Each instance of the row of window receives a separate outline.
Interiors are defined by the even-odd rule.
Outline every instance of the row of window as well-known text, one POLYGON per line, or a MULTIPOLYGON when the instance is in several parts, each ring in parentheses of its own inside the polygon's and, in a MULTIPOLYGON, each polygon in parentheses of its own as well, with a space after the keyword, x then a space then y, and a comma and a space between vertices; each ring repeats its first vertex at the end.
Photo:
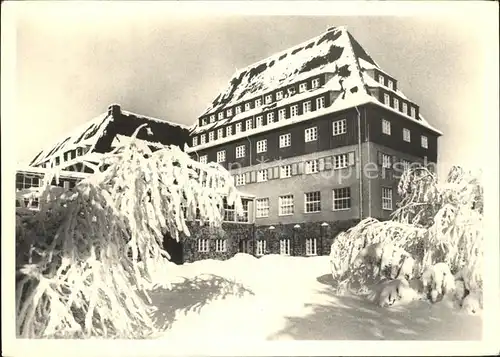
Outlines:
POLYGON ((396 90, 395 84, 392 79, 388 78, 386 78, 381 74, 379 72, 378 77, 378 82, 383 85, 386 86, 392 90, 396 90), (386 85, 386 81, 387 79, 387 83, 386 85))
MULTIPOLYGON (((388 120, 384 119, 382 121, 382 133, 387 135, 391 135, 391 124, 388 120)), ((404 142, 411 142, 411 132, 408 128, 403 128, 402 134, 404 142)), ((428 149, 428 140, 427 136, 421 135, 421 147, 428 149)))
POLYGON ((295 163, 278 166, 234 175, 235 185, 240 186, 250 183, 267 181, 271 179, 280 179, 289 178, 295 175, 306 174, 314 174, 324 170, 335 169, 342 169, 355 164, 354 152, 350 152, 327 157, 308 160, 302 163, 295 163))
MULTIPOLYGON (((249 200, 242 200, 242 212, 240 215, 236 214, 234 205, 228 205, 225 199, 223 205, 223 221, 226 222, 249 223, 249 200)), ((182 203, 181 205, 185 218, 187 215, 187 209, 182 203)), ((200 214, 198 209, 196 213, 195 219, 200 219, 200 214)))
MULTIPOLYGON (((317 249, 318 245, 317 238, 306 238, 305 243, 305 247, 306 255, 317 255, 317 249)), ((287 238, 281 238, 280 241, 280 255, 291 255, 291 239, 287 238)), ((256 255, 261 256, 267 253, 267 240, 257 240, 256 249, 256 255)), ((215 242, 215 252, 227 252, 227 239, 216 239, 215 242)), ((209 252, 210 248, 209 239, 198 239, 198 252, 209 252)))
MULTIPOLYGON (((287 96, 291 96, 297 93, 294 85, 285 90, 280 90, 276 92, 274 98, 272 93, 263 96, 264 100, 264 104, 267 105, 280 100, 287 96)), ((262 107, 262 98, 260 97, 242 104, 236 105, 234 108, 234 115, 240 114, 243 111, 248 111, 254 108, 262 107)), ((231 107, 214 114, 210 115, 208 120, 205 118, 201 118, 201 126, 206 125, 208 121, 211 123, 215 122, 216 114, 218 120, 229 118, 233 116, 233 107, 231 107)), ((299 84, 298 88, 298 93, 302 93, 309 89, 314 89, 320 87, 320 82, 319 78, 315 78, 310 81, 305 81, 299 84)))
MULTIPOLYGON (((332 211, 350 210, 351 206, 351 192, 350 187, 332 189, 332 211)), ((322 208, 321 201, 321 191, 310 192, 304 193, 304 213, 314 213, 321 212, 322 208)), ((295 213, 294 202, 294 196, 290 194, 278 197, 278 215, 281 216, 293 215, 295 213)), ((270 198, 259 198, 255 200, 256 208, 256 218, 264 218, 269 217, 270 207, 270 198)), ((391 187, 382 187, 382 208, 385 210, 392 210, 392 204, 393 196, 391 187)))
MULTIPOLYGON (((199 139, 199 144, 202 145, 208 142, 223 138, 225 132, 225 137, 238 134, 243 131, 243 122, 245 122, 245 129, 246 131, 274 123, 276 118, 274 112, 269 112, 264 115, 259 115, 255 117, 255 124, 253 118, 249 118, 241 121, 235 124, 235 131, 233 135, 232 123, 224 127, 208 132, 208 134, 200 134, 199 139), (266 120, 264 123, 264 116, 266 120)), ((279 109, 277 113, 278 114, 277 121, 293 118, 299 115, 299 104, 294 104, 290 106, 290 117, 287 116, 287 108, 285 107, 279 109)), ((310 100, 302 103, 302 110, 303 114, 313 111, 312 108, 312 103, 310 100)), ((316 100, 316 110, 320 109, 325 107, 325 97, 318 97, 316 100)), ((192 140, 193 147, 198 145, 198 136, 194 136, 192 140)))
MULTIPOLYGON (((22 174, 16 174, 16 189, 21 190, 30 188, 35 187, 40 187, 43 185, 43 181, 40 177, 32 175, 22 174)), ((62 187, 65 189, 69 189, 73 188, 77 183, 73 180, 66 180, 60 179, 57 186, 62 187)), ((54 184, 55 186, 55 181, 54 184)))
MULTIPOLYGON (((71 150, 63 154, 63 162, 69 161, 74 159, 79 156, 83 156, 85 154, 89 151, 90 147, 83 148, 79 147, 77 149, 71 150)), ((50 168, 51 166, 49 161, 48 161, 38 166, 40 166, 44 168, 50 168)), ((56 156, 55 159, 55 166, 57 166, 61 163, 60 160, 60 156, 56 156)))
POLYGON ((398 97, 389 95, 388 93, 384 93, 384 104, 395 109, 396 110, 403 113, 403 114, 408 115, 415 119, 417 118, 416 112, 416 108, 414 106, 410 106, 409 111, 408 110, 408 104, 405 102, 403 100, 400 107, 400 101, 398 97))

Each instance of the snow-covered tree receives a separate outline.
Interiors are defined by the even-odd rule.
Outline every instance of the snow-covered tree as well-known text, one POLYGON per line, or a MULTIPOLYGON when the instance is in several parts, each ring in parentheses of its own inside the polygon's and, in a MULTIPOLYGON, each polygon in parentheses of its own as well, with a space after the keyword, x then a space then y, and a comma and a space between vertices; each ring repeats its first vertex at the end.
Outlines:
MULTIPOLYGON (((216 163, 203 164, 193 160, 176 146, 166 147, 153 151, 145 144, 135 138, 142 125, 135 133, 131 142, 103 156, 96 173, 83 180, 71 191, 61 193, 48 186, 53 177, 44 178, 45 186, 41 195, 41 210, 35 214, 19 216, 17 222, 17 283, 16 300, 18 337, 88 337, 93 336, 131 338, 148 336, 155 328, 150 316, 152 309, 146 289, 146 284, 150 278, 149 272, 165 264, 168 254, 161 247, 166 232, 176 239, 180 237, 179 233, 190 234, 185 221, 198 215, 202 222, 212 225, 220 225, 223 217, 223 199, 234 205, 239 214, 242 210, 241 200, 229 172, 216 163)), ((59 173, 53 171, 56 181, 59 173)))
MULTIPOLYGON (((368 266, 381 263, 384 249, 396 252, 398 247, 404 252, 396 256, 410 255, 416 261, 405 260, 412 263, 412 275, 420 277, 424 270, 439 263, 444 263, 458 279, 464 280, 468 290, 482 289, 483 233, 482 221, 483 217, 483 191, 480 181, 480 175, 476 175, 454 166, 443 183, 438 182, 437 177, 423 166, 405 171, 399 183, 398 192, 402 199, 390 220, 381 222, 372 218, 367 218, 346 232, 341 233, 333 242, 331 250, 331 264, 333 277, 338 283, 339 290, 343 291, 350 288, 360 291, 373 281, 368 266), (360 259, 366 264, 360 264, 360 259)), ((391 263, 396 271, 405 270, 408 276, 410 263, 404 266, 404 258, 391 263)), ((381 269, 378 277, 395 278, 381 269)))

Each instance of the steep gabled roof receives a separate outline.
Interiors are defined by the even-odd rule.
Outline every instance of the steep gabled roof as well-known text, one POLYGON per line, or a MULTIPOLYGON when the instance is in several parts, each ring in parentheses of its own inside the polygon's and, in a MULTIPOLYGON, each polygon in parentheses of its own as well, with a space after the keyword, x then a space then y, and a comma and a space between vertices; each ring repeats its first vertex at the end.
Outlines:
MULTIPOLYGON (((198 150, 225 142, 282 126, 289 125, 302 120, 308 120, 320 115, 368 103, 373 103, 392 110, 372 96, 369 87, 381 87, 382 85, 369 76, 365 71, 375 69, 386 74, 344 27, 335 27, 314 38, 264 59, 236 72, 226 87, 206 109, 202 116, 210 115, 228 107, 257 98, 278 88, 301 81, 319 74, 330 73, 332 76, 325 85, 294 96, 285 97, 272 105, 279 106, 300 100, 301 95, 307 97, 324 92, 336 92, 338 95, 330 107, 268 125, 225 138, 220 139, 198 146, 190 151, 198 150)), ((268 110, 268 106, 264 105, 235 115, 231 118, 227 118, 201 126, 197 122, 192 126, 191 133, 196 134, 217 128, 221 126, 268 110)), ((413 118, 400 112, 397 112, 407 119, 420 124, 437 133, 442 134, 421 117, 413 118)), ((400 90, 392 91, 402 98, 408 100, 400 90)), ((392 90, 384 86, 384 90, 392 90)))

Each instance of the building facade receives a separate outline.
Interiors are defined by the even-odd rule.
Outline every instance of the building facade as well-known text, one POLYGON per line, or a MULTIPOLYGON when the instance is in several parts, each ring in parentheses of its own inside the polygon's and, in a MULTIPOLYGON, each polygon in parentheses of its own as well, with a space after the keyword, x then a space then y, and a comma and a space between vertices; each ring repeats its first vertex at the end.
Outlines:
POLYGON ((216 161, 231 172, 238 187, 247 194, 254 196, 255 227, 248 243, 242 237, 235 237, 234 252, 250 252, 257 255, 271 253, 297 255, 328 254, 332 240, 339 233, 364 218, 388 219, 398 203, 397 185, 402 172, 412 165, 426 165, 432 169, 437 162, 438 139, 442 134, 424 119, 417 104, 399 91, 397 79, 382 70, 345 28, 329 28, 326 33, 263 60, 237 72, 230 81, 226 90, 220 93, 198 120, 191 132, 191 144, 187 151, 196 159, 202 162, 216 161))

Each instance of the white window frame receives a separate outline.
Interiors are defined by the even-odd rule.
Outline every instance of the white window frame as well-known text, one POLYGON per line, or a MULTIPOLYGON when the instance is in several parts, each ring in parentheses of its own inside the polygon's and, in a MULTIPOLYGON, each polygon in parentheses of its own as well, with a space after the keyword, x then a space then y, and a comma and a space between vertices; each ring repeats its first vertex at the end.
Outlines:
POLYGON ((279 140, 279 147, 281 148, 290 147, 291 145, 291 133, 288 133, 280 135, 279 140))
POLYGON ((267 125, 269 125, 273 123, 274 121, 274 112, 270 112, 266 114, 267 125))
POLYGON ((336 188, 332 190, 332 210, 335 211, 340 211, 347 210, 351 209, 351 192, 350 187, 344 187, 340 188, 336 188), (337 203, 337 208, 336 206, 337 203))
POLYGON ((314 160, 309 160, 305 162, 304 169, 305 174, 311 174, 318 173, 319 171, 319 163, 318 159, 312 159, 314 160))
POLYGON ((412 106, 410 109, 410 115, 412 118, 416 118, 416 108, 412 106))
POLYGON ((316 88, 318 88, 320 84, 320 82, 319 78, 316 78, 312 80, 311 85, 313 89, 316 88))
POLYGON ((192 138, 192 142, 193 146, 197 146, 198 144, 198 138, 199 137, 195 136, 192 138))
POLYGON ((266 246, 266 240, 260 239, 261 240, 257 240, 256 251, 256 255, 258 256, 262 256, 266 254, 267 247, 266 246))
POLYGON ((286 109, 284 108, 282 108, 278 110, 278 121, 280 121, 286 119, 286 109))
POLYGON ((280 255, 284 255, 289 256, 291 253, 291 239, 287 238, 281 238, 280 241, 280 255))
POLYGON ((403 102, 402 105, 402 112, 407 115, 408 115, 408 106, 406 102, 403 102))
POLYGON ((227 239, 216 239, 215 242, 215 251, 218 252, 227 252, 227 239))
POLYGON ((293 215, 294 213, 294 197, 291 193, 287 195, 282 195, 278 197, 279 211, 279 216, 286 216, 293 215))
POLYGON ((268 170, 266 169, 262 169, 257 171, 257 182, 264 182, 268 181, 268 170))
POLYGON ((263 116, 257 116, 256 119, 256 128, 258 128, 262 126, 263 122, 263 116))
POLYGON ((209 134, 208 139, 209 143, 210 141, 214 141, 214 131, 210 131, 209 134))
POLYGON ((257 98, 255 101, 254 106, 255 104, 255 108, 257 108, 261 106, 262 104, 262 100, 261 98, 257 98))
POLYGON ((313 127, 307 128, 304 133, 305 135, 305 142, 309 142, 316 141, 317 139, 317 127, 315 126, 313 127))
POLYGON ((342 169, 348 167, 349 162, 347 153, 343 154, 333 155, 333 168, 336 169, 342 169))
POLYGON ((299 86, 299 93, 305 92, 307 89, 307 82, 302 82, 304 83, 300 83, 299 86))
POLYGON ((256 146, 256 152, 258 153, 262 153, 267 152, 267 139, 265 139, 257 141, 256 146))
POLYGON ((223 119, 224 115, 223 111, 222 111, 218 113, 218 118, 219 120, 223 119))
POLYGON ((284 165, 280 167, 280 178, 287 178, 291 177, 291 173, 292 169, 291 170, 291 165, 284 165))
POLYGON ((405 128, 403 128, 403 140, 406 142, 411 142, 411 133, 409 129, 405 128))
POLYGON ((226 127, 226 137, 232 135, 232 125, 230 125, 226 127))
POLYGON ((314 213, 321 212, 321 192, 319 191, 315 191, 311 192, 308 192, 304 193, 304 213, 314 213), (318 205, 318 210, 308 210, 308 205, 312 206, 312 208, 317 207, 314 205, 318 205))
POLYGON ((421 135, 421 146, 426 149, 428 149, 428 140, 427 136, 421 135))
POLYGON ((200 143, 201 145, 205 144, 206 140, 206 136, 205 134, 201 134, 200 137, 200 143))
POLYGON ((270 207, 270 203, 269 198, 259 198, 258 200, 257 198, 255 202, 256 206, 256 218, 262 218, 269 217, 270 207))
POLYGON ((207 164, 207 155, 203 155, 199 157, 199 162, 203 164, 207 164))
POLYGON ((232 108, 230 108, 226 110, 226 115, 227 117, 232 116, 232 108))
POLYGON ((410 169, 412 163, 411 162, 411 161, 404 159, 402 159, 401 162, 403 170, 405 171, 409 169, 410 169))
POLYGON ((244 104, 245 111, 247 111, 251 109, 251 105, 250 102, 248 102, 244 104))
POLYGON ((385 86, 385 80, 383 75, 379 74, 378 75, 378 82, 383 85, 385 86))
POLYGON ((320 97, 316 99, 316 110, 320 109, 325 108, 325 97, 320 97))
POLYGON ((235 114, 240 114, 242 111, 241 106, 239 105, 235 107, 235 114))
POLYGON ((244 158, 245 156, 245 145, 241 145, 236 147, 235 152, 236 158, 244 158))
POLYGON ((307 101, 303 103, 303 112, 304 114, 310 112, 311 112, 312 106, 311 101, 307 101))
POLYGON ((292 105, 290 108, 290 117, 293 117, 298 116, 298 105, 296 104, 297 105, 292 105))
POLYGON ((202 118, 201 121, 201 126, 205 126, 207 123, 207 119, 206 118, 202 118))
POLYGON ((394 109, 398 110, 399 112, 399 100, 398 98, 394 98, 393 101, 394 109))
POLYGON ((210 115, 210 123, 216 122, 215 121, 215 115, 210 115))
POLYGON ((235 124, 235 134, 237 134, 241 132, 242 130, 242 122, 239 122, 235 124))
POLYGON ((346 119, 343 119, 339 120, 333 121, 332 126, 332 130, 333 136, 341 135, 346 133, 347 131, 347 121, 346 119))
POLYGON ((391 135, 391 124, 388 120, 384 119, 382 119, 382 133, 387 135, 391 135))
POLYGON ((219 128, 217 131, 217 139, 219 139, 223 138, 223 134, 224 132, 223 128, 219 128))
POLYGON ((296 90, 294 86, 291 87, 290 86, 287 90, 288 95, 289 93, 289 96, 295 95, 296 94, 296 90))
POLYGON ((394 88, 394 82, 390 79, 389 78, 387 82, 389 83, 387 84, 388 88, 390 88, 392 91, 394 88))
POLYGON ((252 119, 247 119, 246 121, 246 125, 245 127, 246 131, 253 129, 252 123, 252 119))
POLYGON ((382 209, 385 210, 392 210, 393 204, 392 206, 393 190, 391 187, 382 187, 382 209))
POLYGON ((306 243, 305 241, 306 247, 306 255, 309 256, 316 256, 317 254, 317 242, 318 242, 317 238, 306 238, 306 243))
POLYGON ((265 104, 268 104, 272 102, 272 94, 268 94, 270 95, 266 95, 265 98, 265 104))
POLYGON ((384 104, 388 106, 390 106, 390 95, 386 93, 384 93, 384 104))
POLYGON ((235 177, 235 186, 242 186, 246 184, 245 176, 244 172, 243 174, 236 174, 235 177))
POLYGON ((217 152, 217 163, 225 162, 226 160, 226 151, 224 150, 222 150, 217 152))
POLYGON ((283 99, 283 91, 280 91, 276 92, 276 99, 277 101, 283 99))
POLYGON ((198 252, 208 252, 210 251, 209 244, 209 239, 205 239, 201 238, 203 239, 198 239, 198 252))
POLYGON ((391 155, 390 155, 383 153, 382 154, 382 167, 385 168, 391 168, 392 163, 392 159, 391 155))

